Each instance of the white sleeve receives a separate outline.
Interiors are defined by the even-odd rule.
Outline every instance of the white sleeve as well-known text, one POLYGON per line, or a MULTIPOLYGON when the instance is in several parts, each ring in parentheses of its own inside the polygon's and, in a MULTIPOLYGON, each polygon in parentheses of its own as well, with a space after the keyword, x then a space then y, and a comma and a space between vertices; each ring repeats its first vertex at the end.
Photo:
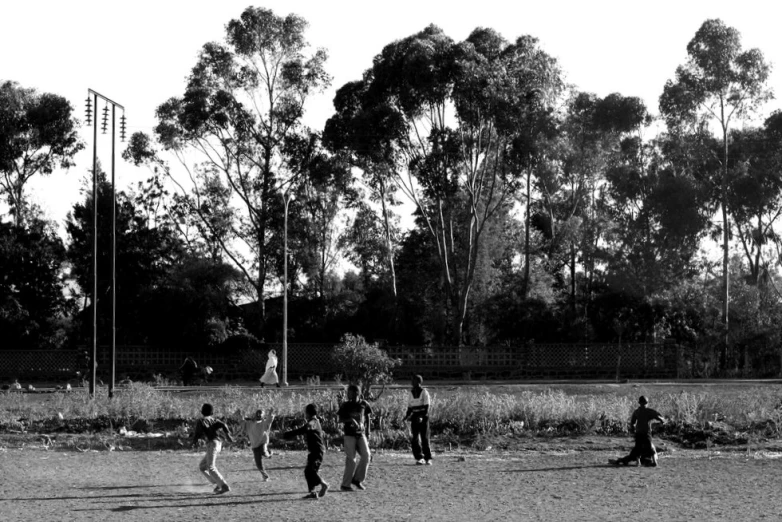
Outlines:
POLYGON ((425 388, 422 393, 422 405, 430 405, 430 396, 427 390, 425 388))

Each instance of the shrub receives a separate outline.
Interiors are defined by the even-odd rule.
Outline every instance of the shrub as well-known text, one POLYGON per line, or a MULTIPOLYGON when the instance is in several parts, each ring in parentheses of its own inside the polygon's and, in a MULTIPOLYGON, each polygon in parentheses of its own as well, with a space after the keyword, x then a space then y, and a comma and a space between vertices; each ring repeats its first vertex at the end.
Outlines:
POLYGON ((392 369, 402 364, 401 360, 389 357, 385 351, 379 348, 377 343, 368 344, 361 335, 345 334, 335 348, 332 356, 335 364, 340 368, 344 378, 348 383, 360 385, 365 392, 371 385, 388 383, 392 381, 392 369))

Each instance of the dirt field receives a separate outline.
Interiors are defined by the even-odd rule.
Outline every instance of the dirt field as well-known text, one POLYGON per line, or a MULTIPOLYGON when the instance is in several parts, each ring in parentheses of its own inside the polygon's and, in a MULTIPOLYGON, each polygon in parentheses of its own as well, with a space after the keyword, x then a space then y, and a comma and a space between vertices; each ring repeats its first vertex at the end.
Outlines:
POLYGON ((135 520, 247 520, 256 519, 321 521, 472 520, 727 520, 782 520, 782 500, 779 496, 779 485, 782 481, 782 454, 775 452, 666 451, 658 468, 613 468, 605 463, 616 451, 549 449, 508 453, 489 452, 468 454, 444 453, 435 456, 434 466, 416 466, 407 453, 377 452, 363 492, 339 492, 343 453, 329 451, 321 475, 332 484, 332 492, 319 501, 301 500, 306 488, 303 476, 304 452, 282 452, 266 462, 274 480, 262 483, 248 450, 224 450, 217 462, 233 491, 217 497, 196 469, 202 454, 186 451, 143 452, 139 451, 47 451, 28 447, 0 449, 0 521, 135 520))

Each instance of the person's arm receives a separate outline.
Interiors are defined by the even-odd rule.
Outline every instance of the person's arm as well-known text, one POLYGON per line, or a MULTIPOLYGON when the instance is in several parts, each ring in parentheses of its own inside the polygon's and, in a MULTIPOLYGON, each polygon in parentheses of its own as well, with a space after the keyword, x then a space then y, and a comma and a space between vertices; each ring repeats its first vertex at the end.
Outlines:
POLYGON ((197 421, 195 429, 192 443, 192 447, 196 447, 198 443, 198 440, 203 436, 202 423, 197 421))
POLYGON ((300 435, 305 435, 308 430, 308 424, 304 424, 304 425, 294 429, 288 431, 283 434, 283 438, 287 440, 292 439, 300 435))
POLYGON ((232 443, 234 442, 234 440, 228 427, 224 422, 220 421, 217 422, 220 422, 220 427, 217 429, 222 429, 224 432, 228 441, 232 443))

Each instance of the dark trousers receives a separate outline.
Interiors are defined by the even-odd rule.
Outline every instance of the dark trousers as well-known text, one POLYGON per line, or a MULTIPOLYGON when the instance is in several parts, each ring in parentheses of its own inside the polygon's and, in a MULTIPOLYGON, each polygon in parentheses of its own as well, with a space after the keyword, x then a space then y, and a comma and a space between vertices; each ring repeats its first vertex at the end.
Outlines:
POLYGON ((265 478, 269 475, 265 472, 263 460, 264 458, 264 446, 262 445, 252 449, 255 463, 257 468, 265 478))
POLYGON ((655 452, 652 442, 651 435, 650 433, 644 433, 640 434, 635 434, 635 444, 629 455, 620 460, 625 462, 629 462, 645 458, 651 458, 655 452))
POLYGON ((323 484, 323 481, 319 474, 319 470, 322 463, 322 455, 308 455, 307 465, 304 470, 304 474, 306 479, 309 491, 313 490, 319 485, 323 484))
POLYGON ((411 442, 414 458, 417 460, 423 459, 428 460, 432 460, 429 438, 429 426, 428 417, 422 419, 413 417, 411 424, 411 430, 412 438, 411 442))

